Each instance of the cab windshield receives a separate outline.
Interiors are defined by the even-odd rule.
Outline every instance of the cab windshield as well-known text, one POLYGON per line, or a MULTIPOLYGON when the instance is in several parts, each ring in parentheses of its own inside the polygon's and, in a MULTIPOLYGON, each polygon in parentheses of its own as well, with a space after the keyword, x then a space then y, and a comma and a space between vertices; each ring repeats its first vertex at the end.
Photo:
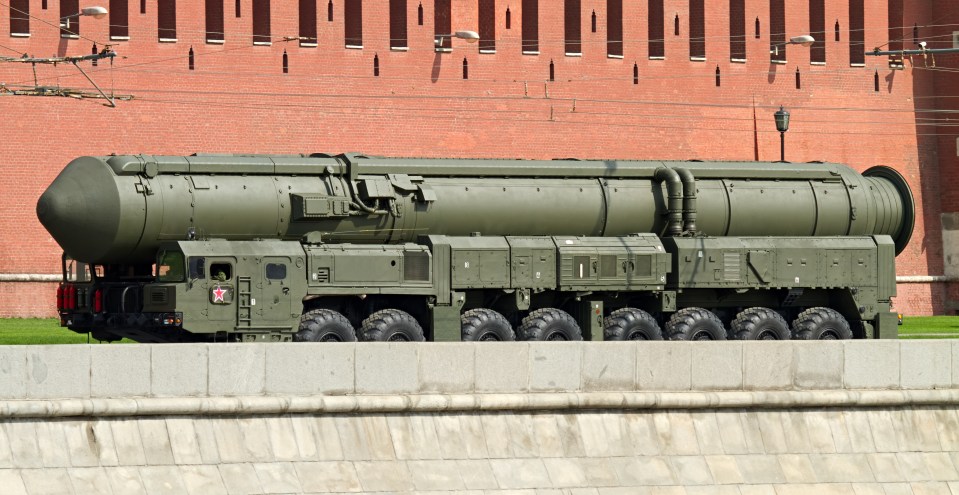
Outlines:
POLYGON ((158 257, 156 268, 156 277, 159 282, 179 282, 184 280, 185 272, 184 258, 182 253, 177 251, 161 251, 158 257))

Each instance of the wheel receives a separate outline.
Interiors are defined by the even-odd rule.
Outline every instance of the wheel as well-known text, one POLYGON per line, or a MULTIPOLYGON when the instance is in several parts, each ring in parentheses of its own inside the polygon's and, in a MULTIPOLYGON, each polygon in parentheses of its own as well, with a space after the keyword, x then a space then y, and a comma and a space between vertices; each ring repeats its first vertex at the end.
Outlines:
POLYGON ((702 308, 691 307, 682 309, 675 313, 666 324, 666 334, 670 340, 726 340, 726 333, 722 323, 714 313, 702 308))
POLYGON ((791 340, 791 333, 788 325, 784 318, 777 312, 767 308, 759 307, 753 307, 740 312, 732 323, 730 331, 730 337, 739 340, 791 340))
POLYGON ((621 308, 611 313, 604 321, 604 340, 611 341, 638 340, 663 340, 662 330, 654 318, 648 313, 642 310, 634 308, 621 308))
POLYGON ((298 332, 294 335, 293 340, 297 342, 355 342, 357 338, 352 325, 343 315, 335 311, 327 309, 315 309, 301 315, 298 332))
POLYGON ((365 341, 394 342, 414 342, 425 341, 423 329, 417 321, 407 312, 396 309, 384 309, 373 313, 363 321, 360 331, 361 338, 365 341))
POLYGON ((523 319, 517 331, 518 340, 531 341, 576 341, 583 340, 582 332, 575 320, 567 312, 554 308, 542 308, 532 312, 523 319))
POLYGON ((516 337, 512 327, 505 317, 496 311, 484 308, 480 308, 467 311, 461 317, 461 331, 462 341, 515 341, 516 337))
POLYGON ((794 321, 792 326, 793 338, 800 340, 844 340, 853 338, 853 334, 847 320, 838 312, 830 308, 820 307, 814 307, 801 312, 794 321))

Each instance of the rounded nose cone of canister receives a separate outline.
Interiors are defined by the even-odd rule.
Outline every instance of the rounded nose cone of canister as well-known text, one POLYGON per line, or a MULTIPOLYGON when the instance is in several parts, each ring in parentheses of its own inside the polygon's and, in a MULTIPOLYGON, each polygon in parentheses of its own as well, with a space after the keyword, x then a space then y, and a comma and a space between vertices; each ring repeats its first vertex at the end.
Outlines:
POLYGON ((110 256, 115 255, 117 248, 124 249, 117 243, 122 237, 121 230, 122 205, 115 174, 103 160, 93 157, 83 157, 72 160, 40 197, 37 204, 37 215, 40 222, 68 255, 77 260, 92 263, 106 262, 110 256))

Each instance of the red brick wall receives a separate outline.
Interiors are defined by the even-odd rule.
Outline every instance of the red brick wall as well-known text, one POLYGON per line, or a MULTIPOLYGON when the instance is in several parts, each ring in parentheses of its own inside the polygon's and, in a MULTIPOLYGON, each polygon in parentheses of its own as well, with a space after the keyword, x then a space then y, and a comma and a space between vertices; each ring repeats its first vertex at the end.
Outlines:
MULTIPOLYGON (((949 113, 959 112, 959 102, 956 97, 959 86, 959 75, 953 69, 959 66, 959 54, 950 54, 933 57, 914 57, 916 67, 920 68, 926 78, 932 76, 935 96, 917 102, 917 107, 934 111, 918 114, 940 125, 935 127, 925 126, 920 128, 922 132, 936 135, 936 141, 940 174, 937 183, 942 185, 936 192, 943 213, 954 213, 959 211, 959 166, 959 132, 953 124, 954 120, 949 113)), ((936 22, 936 27, 920 32, 920 38, 926 40, 928 48, 953 48, 953 33, 959 30, 959 6, 953 2, 941 5, 937 4, 937 16, 944 16, 947 20, 943 22, 936 22)), ((959 283, 949 283, 946 291, 947 295, 944 302, 943 312, 949 314, 959 314, 959 283)), ((943 256, 950 257, 956 254, 947 252, 943 256)))
MULTIPOLYGON (((958 80, 911 68, 891 72, 885 57, 866 57, 866 67, 849 67, 848 2, 826 1, 826 66, 811 66, 808 48, 789 46, 787 65, 769 64, 769 1, 746 0, 747 63, 729 62, 728 2, 706 2, 706 62, 689 60, 687 0, 665 0, 666 61, 647 59, 647 0, 624 0, 624 59, 606 58, 604 0, 583 0, 582 57, 565 57, 562 1, 540 0, 539 55, 520 54, 521 1, 496 1, 496 54, 479 54, 476 46, 454 39, 452 53, 433 52, 432 2, 424 1, 424 26, 416 25, 418 0, 408 1, 408 52, 389 50, 388 2, 363 3, 363 50, 344 49, 343 0, 334 1, 334 22, 326 22, 326 1, 318 0, 318 48, 306 48, 280 39, 298 34, 297 1, 272 1, 272 46, 252 46, 252 1, 242 0, 242 18, 235 18, 233 1, 225 1, 225 45, 204 43, 204 2, 177 2, 177 43, 157 43, 156 2, 147 2, 147 14, 139 14, 139 2, 130 3, 130 41, 115 42, 118 59, 87 68, 100 87, 136 97, 109 109, 96 100, 1 95, 0 106, 6 121, 0 153, 4 160, 0 183, 0 273, 57 273, 59 250, 36 220, 34 206, 38 195, 72 157, 85 154, 130 153, 185 154, 196 152, 361 152, 386 155, 442 157, 593 158, 752 160, 778 160, 779 140, 771 115, 782 104, 793 114, 787 138, 787 160, 844 162, 860 170, 876 164, 893 165, 908 178, 916 195, 918 221, 912 243, 897 261, 900 275, 942 275, 942 253, 939 214, 959 208, 959 193, 939 190, 939 184, 956 178, 940 171, 938 155, 948 155, 948 140, 917 126, 915 107, 936 93, 957 95, 958 80), (196 71, 187 70, 189 48, 194 49, 196 71), (289 74, 281 73, 284 49, 289 55, 289 74), (836 43, 831 30, 838 19, 842 41, 836 43), (761 38, 754 38, 754 18, 760 17, 761 38), (512 14, 512 29, 504 28, 507 5, 512 14), (591 33, 591 12, 598 15, 597 32, 591 33), (469 80, 462 80, 463 58, 468 62, 469 80), (674 16, 680 19, 680 36, 673 35, 674 16), (373 77, 374 56, 379 59, 380 77, 373 77), (875 93, 873 76, 878 70, 881 91, 875 93), (639 68, 639 84, 633 85, 633 64, 639 68), (547 81, 552 61, 556 81, 547 81), (717 66, 721 73, 721 87, 715 85, 717 66), (795 88, 797 67, 802 89, 795 88)), ((30 39, 9 38, 8 11, 0 10, 0 44, 34 56, 88 54, 91 40, 61 40, 56 29, 33 19, 30 39)), ((54 293, 50 285, 0 284, 0 316, 51 314, 54 293)), ((897 307, 914 314, 942 311, 943 287, 901 286, 897 307)), ((887 1, 866 1, 866 48, 888 43, 887 1)), ((72 66, 38 66, 40 85, 92 89, 72 66)), ((941 21, 944 7, 927 1, 905 1, 904 24, 959 23, 959 19, 941 21)), ((809 32, 808 1, 786 1, 786 30, 789 36, 809 32)), ((452 0, 452 28, 477 30, 476 0, 452 0)), ((10 89, 32 84, 32 69, 25 64, 1 63, 0 78, 10 89)), ((103 45, 107 39, 107 20, 83 19, 80 34, 103 45)), ((59 6, 41 11, 39 1, 31 0, 31 14, 55 24, 59 6)))

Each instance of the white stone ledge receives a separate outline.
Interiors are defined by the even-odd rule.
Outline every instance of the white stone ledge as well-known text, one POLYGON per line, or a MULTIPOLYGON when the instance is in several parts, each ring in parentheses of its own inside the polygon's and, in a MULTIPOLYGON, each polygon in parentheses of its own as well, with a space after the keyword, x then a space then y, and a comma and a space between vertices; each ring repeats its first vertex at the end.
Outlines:
POLYGON ((0 282, 59 282, 62 280, 62 276, 58 274, 0 274, 0 282))
POLYGON ((882 390, 897 391, 959 390, 959 340, 870 340, 821 342, 790 341, 778 342, 648 342, 370 343, 328 344, 318 343, 0 346, 0 401, 50 400, 202 398, 249 397, 430 396, 592 393, 785 392, 882 390))
POLYGON ((0 418, 181 416, 188 415, 242 415, 378 413, 406 413, 567 411, 586 410, 643 410, 796 409, 901 407, 959 405, 959 390, 873 390, 843 391, 822 391, 738 392, 636 392, 513 394, 445 394, 362 396, 262 397, 97 399, 61 399, 0 402, 0 418))
POLYGON ((919 284, 924 283, 940 283, 953 282, 959 280, 959 278, 942 275, 928 275, 924 276, 921 275, 917 276, 896 276, 896 283, 915 283, 919 284))

